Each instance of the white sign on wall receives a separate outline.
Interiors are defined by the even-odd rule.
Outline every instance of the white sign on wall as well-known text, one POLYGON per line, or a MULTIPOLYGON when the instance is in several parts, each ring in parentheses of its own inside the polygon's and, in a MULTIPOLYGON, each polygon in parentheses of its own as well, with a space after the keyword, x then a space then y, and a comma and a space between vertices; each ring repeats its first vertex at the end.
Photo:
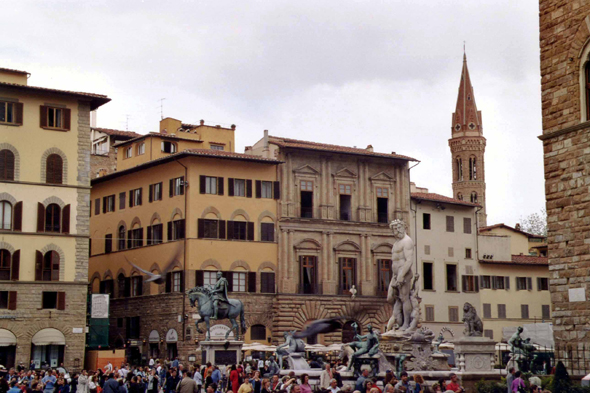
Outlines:
POLYGON ((571 302, 581 302, 586 301, 586 297, 585 288, 570 288, 569 290, 568 288, 569 300, 571 302))
POLYGON ((170 343, 174 343, 178 341, 178 334, 176 330, 174 329, 169 329, 166 335, 166 342, 170 343))
POLYGON ((92 294, 92 305, 91 318, 109 318, 109 294, 92 294))
MULTIPOLYGON (((211 336, 210 337, 212 340, 219 339, 221 340, 224 339, 226 334, 230 329, 228 326, 220 324, 212 326, 211 325, 210 332, 211 336)), ((234 338, 234 334, 232 331, 228 337, 228 339, 232 339, 234 338)))

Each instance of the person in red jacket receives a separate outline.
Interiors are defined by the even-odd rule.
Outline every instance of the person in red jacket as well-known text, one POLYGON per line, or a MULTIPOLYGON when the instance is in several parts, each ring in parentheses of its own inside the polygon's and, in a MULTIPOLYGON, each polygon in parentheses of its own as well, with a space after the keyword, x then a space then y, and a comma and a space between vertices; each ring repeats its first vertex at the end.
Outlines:
POLYGON ((232 365, 230 374, 229 378, 231 383, 231 389, 233 393, 237 393, 237 392, 239 388, 239 374, 237 370, 235 365, 232 365))

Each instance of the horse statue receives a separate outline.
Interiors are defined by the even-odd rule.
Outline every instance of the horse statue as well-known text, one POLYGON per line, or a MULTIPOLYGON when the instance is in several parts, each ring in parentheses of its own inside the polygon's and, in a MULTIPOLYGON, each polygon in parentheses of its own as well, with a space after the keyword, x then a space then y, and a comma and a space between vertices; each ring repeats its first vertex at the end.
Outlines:
MULTIPOLYGON (((206 340, 210 340, 210 319, 215 319, 215 310, 213 305, 214 295, 212 290, 206 287, 197 286, 186 291, 192 308, 198 306, 198 312, 201 318, 195 323, 196 328, 198 333, 203 333, 199 326, 203 321, 206 325, 206 340)), ((217 314, 217 319, 229 319, 232 326, 227 332, 225 336, 226 341, 233 330, 237 340, 241 337, 238 324, 236 320, 239 316, 242 334, 245 334, 246 329, 246 325, 244 317, 244 306, 241 300, 229 298, 227 302, 221 302, 218 307, 217 314)))

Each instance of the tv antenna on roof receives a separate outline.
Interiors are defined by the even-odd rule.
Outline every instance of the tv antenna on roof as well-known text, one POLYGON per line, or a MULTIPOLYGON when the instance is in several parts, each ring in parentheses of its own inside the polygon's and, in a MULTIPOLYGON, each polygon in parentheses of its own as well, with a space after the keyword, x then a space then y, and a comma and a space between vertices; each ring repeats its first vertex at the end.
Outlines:
POLYGON ((160 106, 161 116, 161 120, 163 120, 163 102, 165 99, 166 98, 162 98, 158 101, 160 101, 160 106))

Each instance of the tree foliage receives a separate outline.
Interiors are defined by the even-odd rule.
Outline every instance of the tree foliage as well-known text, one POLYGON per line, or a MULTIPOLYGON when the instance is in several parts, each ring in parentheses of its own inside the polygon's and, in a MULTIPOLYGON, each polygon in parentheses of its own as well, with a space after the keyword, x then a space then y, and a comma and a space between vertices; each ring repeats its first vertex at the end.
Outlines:
POLYGON ((547 236, 547 214, 545 209, 543 209, 538 213, 533 213, 525 217, 520 217, 521 225, 521 230, 528 233, 538 235, 547 236))

